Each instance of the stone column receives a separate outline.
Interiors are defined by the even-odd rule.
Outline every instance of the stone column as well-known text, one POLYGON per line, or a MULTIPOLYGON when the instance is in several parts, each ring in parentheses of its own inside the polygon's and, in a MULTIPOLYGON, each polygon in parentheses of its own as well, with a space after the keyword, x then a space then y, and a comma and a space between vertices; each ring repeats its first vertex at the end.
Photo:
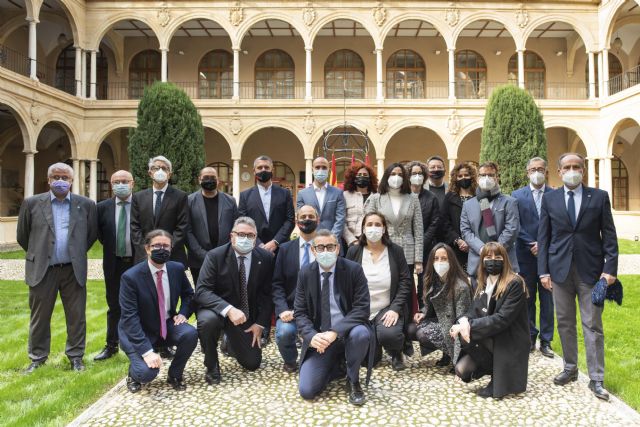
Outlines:
POLYGON ((312 100, 313 96, 312 95, 312 54, 313 48, 305 48, 306 54, 306 70, 305 93, 305 100, 312 100))
POLYGON ((29 65, 30 78, 37 81, 38 80, 37 73, 37 25, 38 21, 33 18, 26 18, 29 23, 29 43, 28 47, 29 65))
POLYGON ((610 170, 611 172, 611 157, 605 157, 600 159, 599 164, 599 188, 609 193, 610 199, 612 196, 611 175, 610 170))
POLYGON ((87 63, 86 52, 82 50, 81 61, 81 98, 86 98, 87 96, 87 75, 86 71, 87 67, 87 63))
POLYGON ((589 87, 589 99, 596 99, 596 93, 595 70, 595 56, 593 51, 589 51, 588 53, 589 87))
POLYGON ((240 191, 240 176, 241 172, 240 163, 240 159, 232 159, 233 161, 233 196, 239 203, 240 191))
POLYGON ((93 50, 90 53, 90 99, 95 100, 96 98, 97 71, 96 67, 97 55, 97 51, 93 50))
POLYGON ((34 173, 34 160, 35 152, 25 151, 25 159, 24 192, 24 198, 33 196, 34 192, 34 184, 35 180, 34 173))
POLYGON ((72 185, 72 193, 76 194, 80 194, 80 181, 79 177, 80 167, 80 161, 77 159, 73 159, 74 179, 72 185))
POLYGON ((168 63, 167 59, 168 49, 166 48, 162 48, 160 49, 161 53, 161 81, 163 82, 167 82, 168 78, 168 63))
POLYGON ((376 60, 377 82, 377 93, 376 100, 380 101, 384 100, 383 76, 382 49, 376 49, 376 60))
MULTIPOLYGON (((456 164, 457 160, 457 158, 453 157, 455 158, 448 158, 449 162, 449 171, 453 170, 456 164)), ((426 177, 425 178, 426 180, 426 177)))
POLYGON ((599 98, 602 98, 604 93, 604 87, 603 89, 604 84, 603 71, 603 57, 601 52, 599 52, 598 55, 598 64, 597 62, 598 70, 598 78, 599 98))
POLYGON ((603 86, 602 97, 607 97, 609 94, 609 70, 608 53, 608 49, 602 49, 602 60, 603 68, 602 66, 603 76, 603 86))
POLYGON ((449 99, 452 100, 456 99, 455 90, 455 49, 448 49, 448 71, 449 93, 449 99))
POLYGON ((240 85, 239 78, 239 58, 240 48, 234 48, 233 51, 233 99, 238 101, 239 97, 239 89, 240 91, 239 83, 240 85))
POLYGON ((384 158, 378 158, 377 161, 377 176, 378 176, 380 180, 381 178, 384 173, 384 158))
POLYGON ((525 88, 525 83, 524 62, 524 50, 522 49, 518 49, 517 51, 518 65, 518 86, 523 89, 525 88))
POLYGON ((313 169, 312 165, 313 161, 313 158, 306 158, 305 161, 305 185, 307 186, 311 186, 313 182, 313 169))
POLYGON ((82 49, 79 47, 75 47, 75 71, 76 93, 76 97, 82 97, 82 49))
POLYGON ((90 160, 90 181, 89 198, 94 201, 97 201, 97 159, 92 159, 94 160, 90 160))

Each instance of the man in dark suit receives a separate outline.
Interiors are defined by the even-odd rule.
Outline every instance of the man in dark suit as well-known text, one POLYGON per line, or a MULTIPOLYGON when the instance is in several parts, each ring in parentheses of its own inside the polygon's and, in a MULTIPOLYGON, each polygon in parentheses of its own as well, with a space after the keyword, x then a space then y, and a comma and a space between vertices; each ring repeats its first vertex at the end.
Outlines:
POLYGON ((133 176, 127 171, 121 170, 114 173, 111 177, 111 183, 114 196, 97 204, 98 231, 98 240, 103 244, 103 268, 106 290, 106 298, 108 307, 107 319, 106 347, 93 359, 97 361, 107 360, 118 352, 118 325, 120 318, 119 292, 121 276, 127 270, 133 266, 133 247, 130 234, 131 202, 134 183, 133 176))
POLYGON ((67 332, 65 353, 70 360, 72 369, 76 371, 84 370, 83 358, 86 338, 86 303, 87 253, 96 239, 96 205, 89 198, 69 193, 75 174, 71 167, 63 163, 55 163, 49 167, 47 175, 50 191, 26 198, 21 205, 17 228, 17 241, 26 252, 25 265, 25 280, 29 288, 29 307, 31 312, 29 334, 28 351, 31 363, 25 372, 30 373, 44 364, 49 355, 51 337, 50 326, 52 313, 59 293, 64 307, 67 332))
POLYGON ((172 166, 170 161, 162 156, 157 156, 149 160, 149 175, 153 181, 152 188, 139 191, 133 195, 131 210, 131 236, 134 247, 135 262, 139 262, 145 259, 144 240, 145 235, 154 229, 162 229, 172 234, 173 247, 171 253, 171 260, 180 262, 187 268, 187 258, 184 248, 186 241, 189 222, 188 213, 187 194, 184 192, 169 185, 169 180, 172 174, 172 166))
POLYGON ((193 295, 193 290, 180 263, 169 261, 172 245, 172 235, 161 229, 149 232, 145 238, 145 252, 148 261, 139 263, 124 273, 122 277, 119 299, 122 311, 119 327, 120 344, 130 361, 129 373, 127 379, 127 387, 132 394, 140 391, 142 385, 151 382, 158 374, 163 362, 159 354, 154 352, 154 346, 176 345, 176 352, 168 371, 167 381, 176 391, 187 389, 183 379, 184 367, 197 345, 197 330, 186 322, 190 314, 190 305, 193 295), (180 311, 176 309, 180 299, 180 311))
POLYGON ((355 405, 365 404, 365 396, 359 381, 359 369, 369 350, 370 331, 367 326, 370 309, 370 297, 366 279, 361 265, 337 256, 340 250, 339 241, 328 229, 318 230, 312 248, 316 261, 302 268, 299 273, 294 306, 294 315, 298 329, 303 338, 299 379, 299 393, 305 399, 313 399, 324 390, 330 381, 344 374, 340 369, 341 361, 346 359, 347 383, 349 391, 349 402, 355 405))
POLYGON ((210 251, 205 258, 196 288, 195 300, 198 306, 197 323, 201 346, 205 355, 204 363, 207 369, 205 379, 209 385, 217 384, 222 380, 218 360, 217 345, 222 331, 227 335, 229 354, 235 358, 241 366, 250 371, 258 369, 262 360, 261 343, 262 330, 271 322, 272 303, 271 298, 271 281, 273 274, 273 256, 269 251, 255 246, 257 235, 255 223, 250 217, 240 217, 235 221, 231 236, 231 242, 210 251))
POLYGON ((293 373, 298 369, 296 364, 298 353, 296 345, 297 331, 294 315, 294 302, 299 270, 303 267, 315 261, 315 257, 311 248, 312 241, 319 223, 319 215, 313 206, 306 205, 297 210, 297 224, 300 231, 300 237, 287 242, 281 246, 277 256, 272 284, 272 293, 276 316, 276 323, 275 340, 284 362, 283 371, 293 373))
POLYGON ((200 171, 199 178, 201 189, 189 195, 188 202, 190 223, 187 239, 189 267, 192 275, 194 284, 198 281, 199 272, 207 252, 212 249, 223 245, 229 242, 230 236, 234 221, 238 216, 238 209, 234 198, 218 190, 218 177, 216 169, 212 167, 205 167, 200 171))
POLYGON ((547 162, 538 156, 528 160, 526 169, 530 184, 514 191, 511 195, 517 202, 519 213, 520 227, 516 245, 516 252, 521 275, 524 279, 528 289, 528 311, 530 323, 531 343, 530 351, 534 351, 538 334, 540 338, 540 351, 544 356, 553 358, 554 354, 550 344, 553 338, 554 325, 553 298, 552 293, 543 287, 539 279, 537 266, 538 244, 538 230, 539 218, 543 195, 553 190, 545 184, 547 173, 547 162), (536 298, 538 294, 540 301, 539 312, 540 310, 539 321, 540 331, 536 327, 536 298))
POLYGON ((584 337, 588 372, 590 379, 589 388, 599 399, 608 400, 610 396, 604 387, 604 340, 602 320, 602 308, 592 304, 591 297, 593 286, 602 277, 610 285, 614 283, 617 275, 618 249, 617 237, 608 192, 582 185, 585 158, 575 153, 567 153, 560 156, 558 163, 558 172, 565 186, 544 195, 542 202, 538 235, 538 271, 543 286, 553 292, 559 334, 563 350, 564 370, 554 378, 554 384, 563 385, 578 379, 578 359, 575 300, 577 296, 584 337))

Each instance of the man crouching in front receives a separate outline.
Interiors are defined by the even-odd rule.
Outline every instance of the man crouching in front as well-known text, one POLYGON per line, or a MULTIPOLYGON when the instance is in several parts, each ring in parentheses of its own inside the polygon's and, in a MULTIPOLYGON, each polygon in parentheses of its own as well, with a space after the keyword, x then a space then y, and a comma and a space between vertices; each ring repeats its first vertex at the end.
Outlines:
POLYGON ((184 272, 184 266, 178 262, 170 261, 172 242, 171 234, 159 229, 148 233, 145 238, 146 262, 141 262, 128 270, 122 275, 119 299, 121 307, 121 318, 119 324, 120 345, 130 360, 129 373, 127 379, 127 386, 130 392, 135 393, 141 390, 142 385, 151 382, 158 374, 163 362, 159 354, 155 353, 153 349, 159 347, 176 346, 177 350, 168 371, 167 382, 177 391, 185 390, 186 386, 183 380, 183 371, 197 344, 197 330, 186 322, 190 314, 190 304, 194 292, 184 272), (177 311, 178 298, 181 302, 180 312, 177 311))

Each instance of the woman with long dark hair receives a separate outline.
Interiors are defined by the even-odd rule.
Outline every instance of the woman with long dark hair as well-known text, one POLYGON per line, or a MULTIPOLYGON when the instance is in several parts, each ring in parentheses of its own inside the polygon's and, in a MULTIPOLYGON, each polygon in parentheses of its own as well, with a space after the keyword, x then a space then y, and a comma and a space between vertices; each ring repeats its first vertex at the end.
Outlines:
POLYGON ((364 204, 369 197, 377 191, 378 183, 377 177, 374 170, 371 166, 358 162, 356 162, 345 171, 344 188, 343 194, 345 201, 346 218, 342 238, 347 247, 357 243, 362 233, 361 225, 364 214, 364 204))

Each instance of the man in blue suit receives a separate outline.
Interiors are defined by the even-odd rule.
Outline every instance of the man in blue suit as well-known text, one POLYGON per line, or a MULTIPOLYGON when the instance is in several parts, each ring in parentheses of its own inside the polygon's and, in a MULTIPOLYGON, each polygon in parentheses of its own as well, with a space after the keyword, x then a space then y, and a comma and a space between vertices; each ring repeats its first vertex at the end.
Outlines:
POLYGON ((563 350, 564 370, 554 378, 555 385, 564 385, 577 380, 578 372, 577 364, 578 360, 575 301, 577 296, 584 337, 587 363, 590 380, 589 387, 595 396, 603 400, 609 400, 609 395, 604 386, 604 339, 602 321, 602 308, 592 304, 591 297, 593 286, 602 277, 610 285, 614 283, 617 275, 618 245, 608 192, 582 185, 585 158, 575 153, 567 153, 560 156, 558 163, 558 172, 565 186, 544 195, 542 202, 538 235, 538 271, 543 286, 553 292, 559 334, 563 350))
POLYGON ((517 201, 519 213, 520 227, 516 245, 516 251, 520 272, 524 279, 529 291, 528 306, 531 340, 531 352, 535 350, 536 341, 539 333, 540 339, 540 351, 544 356, 552 358, 554 354, 550 346, 553 336, 554 324, 553 301, 552 293, 543 287, 539 279, 537 267, 538 243, 538 230, 539 218, 543 195, 553 189, 545 185, 547 174, 547 162, 539 157, 534 157, 527 162, 526 169, 530 184, 514 191, 511 195, 517 201), (540 331, 536 327, 536 298, 539 294, 540 304, 540 312, 539 319, 540 331))
POLYGON ((183 264, 171 261, 172 235, 162 229, 150 231, 146 236, 144 245, 147 255, 147 261, 138 263, 123 274, 120 286, 120 296, 121 316, 119 326, 120 345, 130 360, 129 373, 127 379, 127 387, 132 394, 140 391, 141 385, 151 382, 158 374, 163 362, 159 354, 154 352, 154 347, 177 346, 176 352, 168 371, 167 382, 176 390, 181 391, 187 389, 183 379, 183 372, 186 364, 197 344, 198 335, 196 329, 187 323, 190 314, 190 305, 194 292, 185 274, 183 264), (176 310, 180 298, 180 311, 176 310))
POLYGON ((320 215, 320 222, 319 229, 329 229, 336 237, 340 241, 343 232, 346 212, 343 192, 339 189, 328 184, 327 181, 329 170, 329 163, 327 159, 323 157, 318 157, 313 162, 313 174, 314 176, 313 185, 298 192, 297 199, 297 210, 306 204, 314 207, 320 215))

